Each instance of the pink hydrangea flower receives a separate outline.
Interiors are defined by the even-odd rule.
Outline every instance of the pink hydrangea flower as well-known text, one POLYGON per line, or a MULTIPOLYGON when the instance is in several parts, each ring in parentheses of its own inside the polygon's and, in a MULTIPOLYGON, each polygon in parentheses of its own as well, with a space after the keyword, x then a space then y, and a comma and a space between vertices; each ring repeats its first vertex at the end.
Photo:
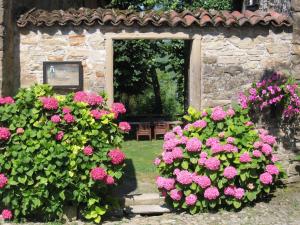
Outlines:
POLYGON ((74 102, 83 102, 89 104, 91 106, 101 105, 104 102, 103 97, 98 95, 94 93, 88 93, 83 91, 79 91, 75 93, 73 98, 74 102))
POLYGON ((243 188, 236 188, 235 190, 234 197, 237 199, 241 200, 244 196, 245 192, 243 188))
POLYGON ((97 120, 102 118, 102 116, 109 114, 109 112, 105 110, 101 110, 93 109, 95 110, 91 110, 90 113, 93 118, 97 120))
POLYGON ((207 147, 214 145, 215 144, 219 144, 220 142, 218 138, 212 137, 210 138, 208 138, 206 142, 206 146, 209 146, 207 147))
POLYGON ((126 113, 126 109, 124 105, 121 103, 113 103, 112 108, 112 112, 116 113, 117 114, 124 114, 126 113))
POLYGON ((216 154, 223 151, 224 150, 224 146, 220 145, 222 144, 216 143, 211 146, 211 151, 212 149, 213 154, 216 154))
POLYGON ((188 137, 184 136, 182 136, 179 140, 179 144, 186 144, 188 141, 189 140, 188 137))
POLYGON ((4 127, 0 127, 0 140, 5 141, 9 140, 11 136, 10 130, 8 128, 4 127))
POLYGON ((225 152, 230 152, 228 153, 232 152, 236 152, 234 153, 238 152, 238 148, 235 146, 231 144, 225 144, 223 147, 223 148, 225 152))
POLYGON ((93 153, 93 148, 90 146, 86 146, 85 148, 84 146, 83 153, 87 156, 91 156, 93 153))
POLYGON ((235 115, 235 111, 231 108, 229 108, 226 113, 229 117, 233 117, 235 115))
POLYGON ((197 120, 197 121, 193 123, 193 127, 198 128, 202 128, 202 129, 206 127, 207 126, 207 122, 204 120, 197 120))
POLYGON ((268 144, 263 144, 261 151, 267 156, 271 154, 272 152, 272 147, 268 144))
POLYGON ((235 140, 236 139, 232 137, 228 137, 226 140, 227 143, 229 144, 233 144, 235 140))
POLYGON ((212 112, 211 117, 214 121, 219 121, 223 120, 226 116, 227 115, 225 111, 224 111, 222 107, 218 106, 214 108, 212 112))
POLYGON ((193 176, 193 181, 197 184, 203 189, 204 189, 210 186, 211 185, 211 181, 209 177, 205 176, 193 176))
POLYGON ((193 194, 188 195, 185 199, 185 203, 189 206, 195 205, 197 201, 197 196, 193 194))
POLYGON ((168 165, 173 163, 174 162, 173 153, 171 152, 164 152, 162 156, 163 161, 167 164, 168 164, 168 165))
POLYGON ((177 177, 177 175, 180 171, 180 169, 176 168, 175 170, 174 168, 173 175, 176 175, 177 177))
POLYGON ((262 153, 260 152, 262 151, 256 150, 253 151, 253 156, 257 158, 261 157, 262 153))
POLYGON ((263 143, 261 142, 255 142, 253 145, 253 147, 257 149, 261 147, 262 147, 263 143))
POLYGON ((259 178, 261 182, 262 183, 266 185, 271 184, 272 184, 273 180, 273 178, 271 174, 267 172, 266 172, 262 174, 261 174, 259 178))
POLYGON ((272 154, 271 160, 273 163, 277 162, 279 159, 277 156, 273 155, 272 154))
POLYGON ((59 131, 56 135, 56 139, 57 141, 61 141, 62 140, 64 136, 64 132, 63 131, 59 131))
POLYGON ((176 159, 182 159, 183 157, 183 152, 181 148, 177 147, 175 147, 172 151, 173 158, 176 159))
POLYGON ((253 122, 249 121, 244 124, 247 126, 253 126, 255 124, 253 122))
POLYGON ((71 113, 71 109, 68 107, 66 106, 62 108, 62 112, 65 114, 71 113))
POLYGON ((193 125, 192 124, 188 124, 184 126, 184 131, 188 131, 193 125))
POLYGON ((8 96, 9 97, 3 97, 1 98, 0 96, 0 105, 11 104, 13 104, 15 102, 13 98, 8 96))
POLYGON ((205 117, 209 114, 205 111, 204 111, 201 113, 201 117, 205 117))
POLYGON ((7 182, 8 184, 8 179, 7 178, 4 174, 0 174, 0 189, 1 189, 6 186, 7 182))
POLYGON ((196 138, 192 138, 190 139, 189 139, 186 145, 186 147, 187 151, 192 152, 196 152, 201 150, 202 144, 200 140, 196 138))
POLYGON ((117 165, 122 164, 124 161, 126 156, 125 155, 120 149, 112 149, 114 150, 110 150, 108 154, 108 155, 111 159, 112 164, 117 165))
POLYGON ((164 188, 165 190, 169 191, 173 189, 174 189, 175 185, 175 179, 171 178, 158 177, 156 181, 157 185, 160 189, 164 188))
POLYGON ((220 160, 214 157, 210 158, 205 161, 205 167, 210 170, 214 171, 219 170, 220 164, 220 160))
POLYGON ((200 154, 200 158, 207 158, 208 154, 205 152, 201 152, 200 154))
POLYGON ((120 130, 121 130, 128 133, 131 129, 131 127, 129 123, 127 122, 120 122, 119 125, 120 130))
POLYGON ((164 136, 164 141, 168 141, 169 140, 177 138, 176 137, 176 135, 172 132, 167 132, 164 136))
POLYGON ((192 183, 193 181, 193 176, 189 171, 185 170, 178 172, 176 176, 176 180, 180 183, 184 185, 187 185, 192 183))
POLYGON ((22 128, 17 128, 16 133, 19 135, 24 133, 24 129, 22 128))
POLYGON ((244 93, 240 93, 239 96, 239 102, 242 108, 244 109, 248 108, 248 101, 247 96, 244 95, 244 93))
POLYGON ((204 166, 207 159, 205 158, 200 158, 198 161, 198 165, 204 166))
POLYGON ((177 127, 174 127, 172 131, 174 132, 181 137, 183 136, 183 131, 181 127, 179 126, 175 126, 177 127))
POLYGON ((95 181, 102 181, 106 178, 107 174, 105 170, 103 168, 99 167, 96 167, 92 169, 90 173, 91 178, 95 181))
POLYGON ((214 200, 218 198, 220 194, 218 189, 215 187, 211 187, 207 188, 204 192, 204 197, 209 200, 214 200))
POLYGON ((54 123, 60 123, 61 121, 61 119, 59 115, 54 115, 51 117, 51 121, 54 123))
POLYGON ((2 216, 4 220, 8 220, 12 219, 13 216, 11 211, 7 209, 3 209, 5 210, 2 210, 1 215, 2 216))
POLYGON ((42 105, 43 103, 43 108, 49 110, 57 110, 59 106, 58 100, 53 97, 42 97, 41 99, 42 105))
POLYGON ((229 166, 224 169, 224 173, 223 173, 226 178, 229 179, 233 179, 236 175, 237 177, 238 172, 237 172, 236 168, 232 167, 233 166, 229 166))
POLYGON ((177 145, 179 141, 175 138, 168 140, 164 142, 163 147, 164 150, 166 151, 170 151, 177 146, 177 145))
POLYGON ((270 145, 274 145, 276 142, 276 138, 274 136, 268 135, 264 135, 263 134, 259 135, 260 138, 262 142, 263 142, 270 145))
POLYGON ((261 128, 259 129, 258 130, 261 135, 268 135, 268 131, 265 129, 261 128))
POLYGON ((109 185, 113 185, 115 182, 114 178, 113 177, 108 175, 108 176, 105 177, 105 184, 109 185))
POLYGON ((224 190, 224 194, 228 196, 234 196, 235 194, 236 187, 231 185, 231 186, 226 187, 224 190))
POLYGON ((154 160, 154 165, 158 166, 161 162, 161 159, 157 158, 154 160))
POLYGON ((279 174, 279 170, 276 165, 267 165, 266 168, 266 172, 267 172, 272 175, 278 175, 279 174))
POLYGON ((68 123, 72 123, 76 121, 75 120, 74 116, 68 113, 69 114, 65 114, 64 116, 64 120, 68 123))
POLYGON ((247 152, 243 153, 240 157, 240 162, 243 163, 248 163, 252 161, 250 154, 247 152))
POLYGON ((182 192, 176 189, 172 189, 174 190, 171 190, 170 195, 171 198, 175 201, 180 201, 183 195, 182 192))
POLYGON ((219 138, 224 138, 225 134, 225 132, 220 132, 218 135, 219 138))

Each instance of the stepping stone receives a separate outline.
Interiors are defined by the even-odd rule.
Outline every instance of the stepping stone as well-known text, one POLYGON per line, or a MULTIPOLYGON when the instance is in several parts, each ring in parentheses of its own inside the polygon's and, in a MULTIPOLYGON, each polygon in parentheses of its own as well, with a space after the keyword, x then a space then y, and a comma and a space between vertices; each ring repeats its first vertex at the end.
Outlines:
POLYGON ((162 197, 157 193, 146 193, 144 194, 136 194, 128 196, 126 196, 124 201, 125 205, 125 206, 142 205, 162 205, 164 202, 164 198, 162 197))
POLYGON ((137 214, 144 215, 159 214, 170 213, 171 211, 172 210, 164 205, 132 205, 134 206, 127 207, 125 208, 125 212, 128 214, 137 214))

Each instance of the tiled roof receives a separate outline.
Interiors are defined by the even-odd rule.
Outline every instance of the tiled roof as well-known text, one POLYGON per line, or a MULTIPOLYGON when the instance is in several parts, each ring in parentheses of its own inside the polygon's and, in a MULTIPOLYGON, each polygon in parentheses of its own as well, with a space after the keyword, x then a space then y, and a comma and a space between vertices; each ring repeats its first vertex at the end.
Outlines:
POLYGON ((232 12, 226 11, 220 11, 199 9, 194 11, 184 11, 180 13, 174 11, 164 12, 150 11, 146 12, 124 11, 100 8, 96 9, 81 8, 77 10, 71 9, 65 11, 61 10, 48 11, 39 9, 33 9, 21 16, 17 22, 18 27, 25 27, 29 25, 38 26, 56 26, 54 25, 64 26, 70 24, 76 26, 84 25, 91 26, 98 24, 101 25, 111 25, 116 26, 121 25, 130 26, 137 25, 142 26, 153 25, 158 27, 161 26, 168 26, 173 27, 178 26, 189 27, 193 25, 201 27, 208 26, 223 26, 227 27, 232 26, 255 25, 268 25, 270 24, 277 27, 286 26, 292 26, 293 20, 288 16, 272 11, 269 12, 255 11, 256 12, 248 11, 241 13, 237 11, 232 12))

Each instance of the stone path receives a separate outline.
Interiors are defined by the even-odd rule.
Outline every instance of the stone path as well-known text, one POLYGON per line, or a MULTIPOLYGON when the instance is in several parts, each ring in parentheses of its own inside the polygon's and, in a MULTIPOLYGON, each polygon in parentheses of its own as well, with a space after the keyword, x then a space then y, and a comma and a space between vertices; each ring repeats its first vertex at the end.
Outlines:
POLYGON ((277 190, 274 196, 269 203, 264 202, 258 203, 253 207, 249 207, 245 208, 239 212, 233 212, 223 211, 216 213, 203 213, 195 215, 191 215, 183 213, 181 214, 170 213, 158 216, 137 216, 118 219, 114 221, 112 219, 104 221, 103 225, 121 225, 125 224, 134 225, 200 225, 271 225, 300 225, 300 182, 299 184, 291 186, 285 189, 277 190))

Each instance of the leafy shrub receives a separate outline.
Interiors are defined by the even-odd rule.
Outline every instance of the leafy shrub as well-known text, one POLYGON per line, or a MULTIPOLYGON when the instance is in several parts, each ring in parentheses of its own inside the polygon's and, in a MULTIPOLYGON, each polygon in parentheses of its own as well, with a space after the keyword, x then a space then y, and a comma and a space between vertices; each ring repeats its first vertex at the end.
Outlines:
POLYGON ((242 108, 238 106, 234 109, 230 108, 226 111, 221 107, 206 110, 201 113, 191 108, 185 118, 189 123, 183 128, 177 127, 165 135, 164 150, 161 156, 156 159, 154 163, 157 165, 160 175, 156 180, 158 187, 166 197, 166 201, 176 209, 183 209, 191 213, 195 213, 211 209, 226 208, 233 208, 238 209, 245 205, 258 199, 269 193, 276 187, 278 179, 282 178, 284 174, 281 170, 276 158, 273 154, 273 147, 276 141, 274 137, 268 134, 266 130, 260 129, 258 132, 254 127, 248 116, 248 110, 242 108))
POLYGON ((245 93, 240 93, 240 103, 243 108, 248 108, 255 113, 264 112, 272 110, 277 112, 278 115, 284 119, 291 119, 296 117, 300 112, 300 106, 299 89, 298 85, 295 80, 286 76, 282 72, 277 72, 272 74, 272 76, 264 78, 261 82, 253 83, 251 88, 245 93))
MULTIPOLYGON (((131 127, 124 122, 119 125, 115 121, 119 114, 123 114, 127 111, 121 103, 115 103, 111 110, 106 106, 104 97, 91 93, 79 92, 63 96, 55 95, 50 87, 45 85, 37 86, 27 89, 23 89, 16 95, 15 100, 9 97, 0 99, 0 145, 1 149, 0 160, 0 196, 1 200, 0 207, 11 210, 15 219, 44 220, 52 220, 61 218, 64 206, 73 205, 78 206, 86 218, 99 222, 102 215, 115 203, 110 194, 112 188, 122 176, 125 156, 118 148, 123 140, 123 133, 131 127)), ((5 211, 6 218, 12 217, 5 211)))

